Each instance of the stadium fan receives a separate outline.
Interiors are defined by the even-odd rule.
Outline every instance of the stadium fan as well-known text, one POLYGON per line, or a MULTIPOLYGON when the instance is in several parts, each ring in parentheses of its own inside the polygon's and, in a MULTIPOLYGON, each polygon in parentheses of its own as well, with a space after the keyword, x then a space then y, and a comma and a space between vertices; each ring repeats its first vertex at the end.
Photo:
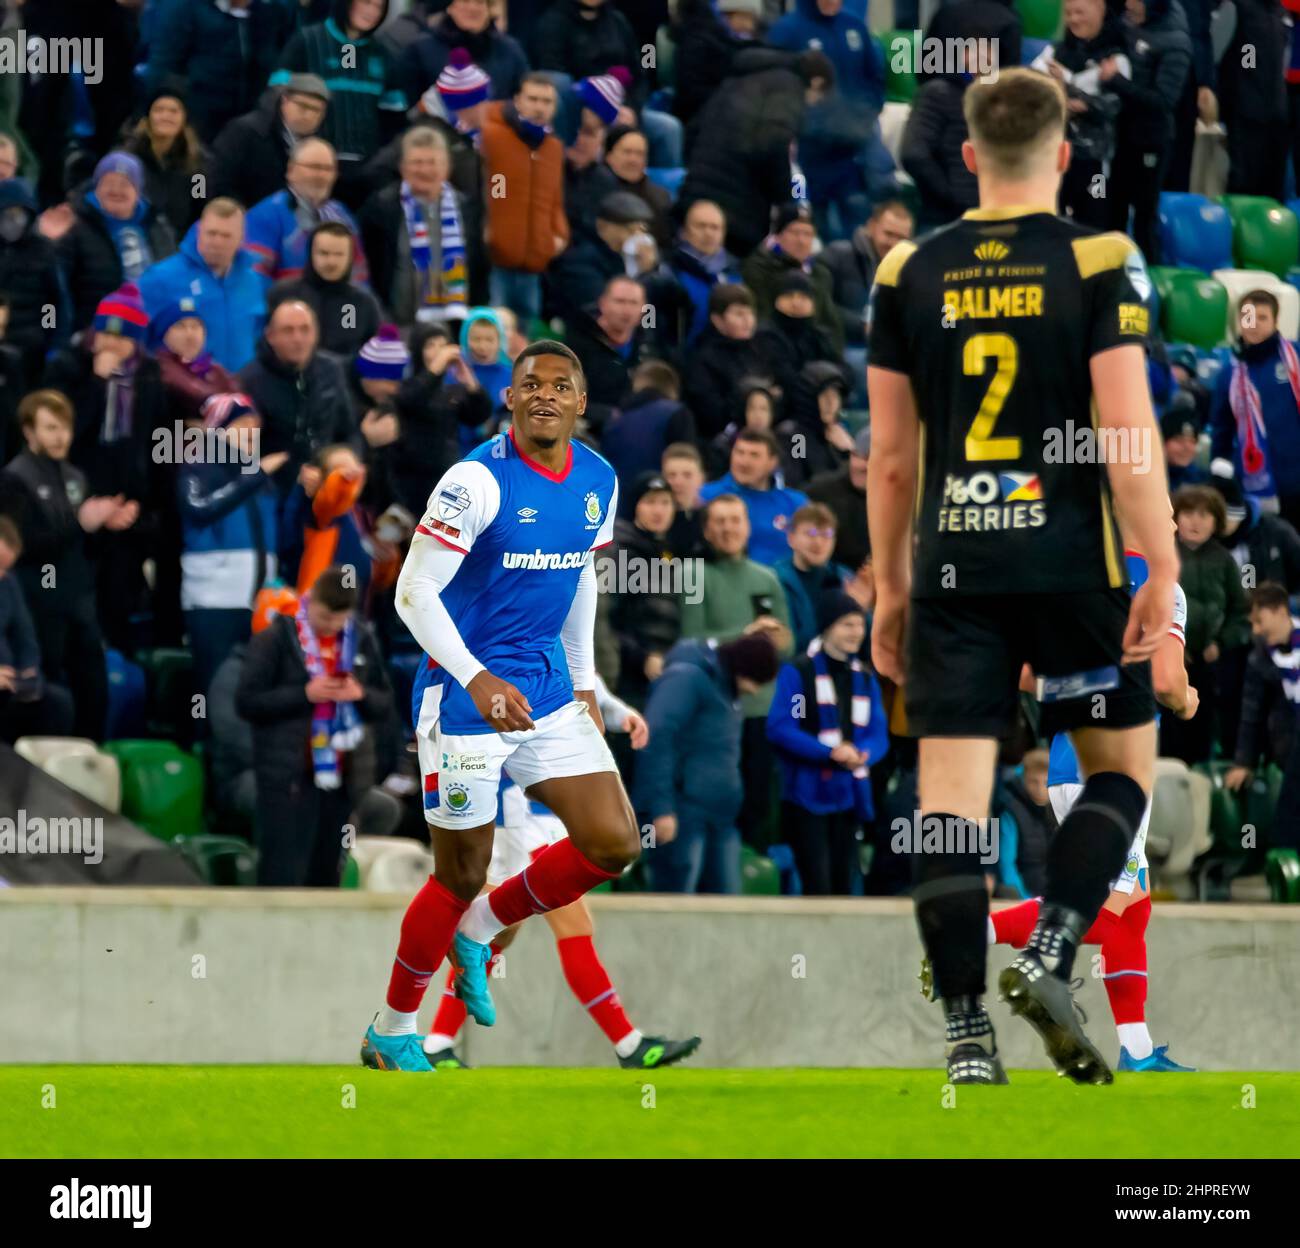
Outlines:
POLYGON ((430 18, 424 33, 407 45, 399 62, 399 79, 409 102, 418 101, 445 70, 455 49, 464 49, 491 80, 493 99, 508 99, 515 93, 523 76, 528 71, 528 60, 517 41, 497 28, 487 0, 450 0, 444 11, 430 18))
POLYGON ((772 368, 755 336, 757 326, 756 303, 752 292, 741 283, 717 285, 708 296, 708 323, 689 353, 684 379, 686 400, 696 418, 699 435, 705 441, 717 438, 736 417, 743 381, 765 379, 774 386, 772 368))
POLYGON ((589 313, 611 280, 622 277, 638 278, 653 271, 658 265, 658 250, 647 228, 652 212, 640 198, 627 192, 610 192, 596 206, 594 234, 578 238, 554 260, 547 271, 547 287, 550 300, 561 317, 577 320, 589 313))
POLYGON ((248 644, 236 699, 239 714, 252 724, 258 802, 254 822, 259 885, 278 887, 338 887, 345 853, 342 829, 375 780, 375 733, 377 723, 392 714, 393 696, 382 655, 370 627, 355 614, 359 596, 344 568, 326 568, 303 598, 294 617, 279 615, 248 644))
POLYGON ((1300 536, 1288 521, 1279 516, 1263 511, 1256 500, 1246 498, 1232 467, 1225 461, 1216 461, 1212 466, 1212 475, 1208 482, 1223 498, 1225 521, 1218 539, 1229 551, 1240 569, 1250 568, 1257 583, 1274 582, 1281 584, 1290 594, 1300 593, 1300 536))
POLYGON ((785 556, 786 544, 784 534, 790 518, 808 499, 799 491, 785 487, 779 471, 778 443, 770 433, 748 429, 738 431, 732 446, 728 473, 720 479, 708 482, 700 491, 700 500, 706 504, 725 494, 738 498, 745 506, 747 514, 745 546, 751 558, 769 567, 785 556))
MULTIPOLYGON (((790 518, 786 533, 790 553, 772 565, 787 601, 796 656, 806 654, 810 645, 822 631, 821 610, 826 595, 832 591, 847 592, 853 580, 853 571, 832 559, 836 536, 836 522, 834 514, 825 504, 810 502, 800 507, 790 518)), ((855 586, 852 593, 858 597, 861 591, 855 586)), ((859 610, 866 605, 859 601, 859 610)))
POLYGON ((838 351, 843 345, 842 329, 834 301, 830 271, 825 266, 813 263, 818 237, 807 202, 790 201, 776 211, 771 234, 741 264, 743 281, 755 296, 759 318, 772 317, 778 297, 790 275, 799 273, 806 277, 813 300, 813 321, 826 336, 833 349, 838 351))
POLYGON ((585 418, 586 426, 600 436, 631 387, 630 375, 651 353, 651 332, 645 328, 646 290, 641 281, 625 276, 610 277, 598 297, 593 316, 574 317, 567 325, 567 341, 581 362, 588 381, 589 400, 585 418))
POLYGON ((176 80, 159 86, 147 102, 143 114, 125 141, 125 150, 140 159, 145 179, 144 198, 168 221, 176 238, 181 238, 198 217, 206 197, 195 194, 196 178, 202 178, 210 193, 214 194, 209 178, 208 155, 188 119, 184 81, 176 80))
POLYGON ((827 504, 837 517, 837 530, 834 557, 839 563, 851 568, 860 568, 870 560, 869 536, 866 521, 866 489, 869 466, 871 436, 869 427, 859 431, 855 437, 845 466, 833 472, 815 477, 807 484, 806 491, 809 499, 827 504))
POLYGON ((676 321, 663 327, 662 337, 670 346, 677 346, 688 352, 709 324, 709 297, 717 285, 737 283, 741 280, 739 261, 725 249, 726 221, 721 208, 713 202, 700 199, 687 208, 677 239, 666 256, 661 271, 666 283, 658 307, 661 317, 671 311, 676 321))
POLYGON ((34 191, 26 180, 14 177, 0 182, 0 286, 10 302, 6 340, 21 351, 25 376, 29 386, 40 379, 47 354, 66 342, 71 333, 72 311, 55 246, 38 230, 37 207, 34 191), (48 308, 56 310, 53 318, 47 315, 48 308))

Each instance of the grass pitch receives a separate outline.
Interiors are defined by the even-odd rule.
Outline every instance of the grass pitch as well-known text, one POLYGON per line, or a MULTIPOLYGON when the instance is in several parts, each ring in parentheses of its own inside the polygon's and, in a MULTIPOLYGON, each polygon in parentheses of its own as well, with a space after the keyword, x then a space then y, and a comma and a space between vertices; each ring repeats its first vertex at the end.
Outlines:
POLYGON ((1009 1088, 947 1088, 938 1070, 716 1070, 685 1067, 653 1072, 541 1068, 495 1068, 422 1076, 389 1074, 352 1067, 0 1066, 0 1155, 7 1157, 155 1158, 160 1157, 1014 1157, 1259 1158, 1300 1156, 1300 1074, 1244 1073, 1120 1075, 1110 1088, 1079 1088, 1045 1072, 1012 1071, 1009 1088))

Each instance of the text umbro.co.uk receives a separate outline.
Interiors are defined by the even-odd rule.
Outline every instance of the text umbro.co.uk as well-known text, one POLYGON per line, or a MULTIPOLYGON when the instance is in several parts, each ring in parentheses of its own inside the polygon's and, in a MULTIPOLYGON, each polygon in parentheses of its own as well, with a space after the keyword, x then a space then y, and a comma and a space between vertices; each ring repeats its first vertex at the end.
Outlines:
POLYGON ((588 551, 580 551, 564 553, 547 553, 538 549, 531 553, 515 552, 503 552, 503 567, 510 569, 543 570, 561 570, 581 567, 587 558, 588 551))

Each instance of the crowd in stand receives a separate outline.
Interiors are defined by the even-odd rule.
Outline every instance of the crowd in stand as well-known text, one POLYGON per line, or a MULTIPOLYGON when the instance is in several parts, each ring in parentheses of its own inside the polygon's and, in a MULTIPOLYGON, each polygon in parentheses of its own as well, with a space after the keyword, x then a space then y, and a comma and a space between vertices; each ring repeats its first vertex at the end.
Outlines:
MULTIPOLYGON (((3 38, 87 34, 106 40, 100 80, 36 75, 0 104, 0 734, 67 733, 103 740, 110 702, 105 653, 184 645, 191 652, 214 808, 252 823, 265 883, 337 883, 337 827, 422 829, 406 705, 418 652, 392 608, 397 571, 433 484, 463 453, 504 429, 511 361, 532 336, 562 337, 582 361, 590 392, 580 434, 616 467, 622 503, 597 625, 597 665, 609 691, 649 723, 649 745, 615 744, 638 814, 661 833, 651 881, 662 889, 737 891, 741 842, 774 855, 807 893, 897 892, 907 871, 887 851, 889 809, 914 807, 914 759, 900 705, 870 670, 868 637, 874 596, 864 497, 871 444, 864 391, 865 318, 874 269, 893 246, 975 204, 975 183, 959 159, 966 66, 921 85, 896 167, 880 136, 885 66, 859 1, 539 0, 123 0, 88 18, 75 3, 8 5, 3 38), (672 92, 654 75, 659 27, 676 47, 672 92)), ((1212 393, 1197 380, 1194 360, 1154 344, 1150 368, 1171 477, 1189 606, 1188 661, 1204 712, 1164 726, 1163 750, 1194 763, 1221 752, 1243 778, 1269 760, 1295 771, 1290 597, 1300 584, 1300 371, 1269 292, 1255 292, 1237 363, 1212 393), (1213 471, 1197 462, 1202 431, 1212 433, 1213 471)), ((1220 107, 1231 122, 1234 190, 1282 193, 1254 79, 1215 77, 1207 6, 1190 0, 1065 0, 1066 34, 1040 67, 1069 80, 1077 181, 1105 167, 1117 188, 1100 202, 1068 183, 1062 207, 1099 226, 1129 228, 1155 260, 1154 191, 1177 182, 1186 127, 1220 107)), ((1041 870, 1044 760, 1021 741, 998 799, 1024 831, 999 883, 1023 892, 1041 870)), ((931 33, 998 38, 1004 63, 1019 58, 1019 17, 999 0, 961 0, 938 10, 931 33)), ((1240 42, 1258 14, 1277 0, 1238 0, 1240 42)))

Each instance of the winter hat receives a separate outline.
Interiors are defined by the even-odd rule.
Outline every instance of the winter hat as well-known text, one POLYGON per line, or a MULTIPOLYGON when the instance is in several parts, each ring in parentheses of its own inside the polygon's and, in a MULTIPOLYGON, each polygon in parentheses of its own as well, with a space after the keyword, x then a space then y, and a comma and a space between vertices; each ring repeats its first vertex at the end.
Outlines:
POLYGON ((200 413, 205 429, 220 429, 224 428, 240 417, 259 415, 251 399, 245 394, 239 392, 216 393, 205 399, 200 408, 200 413))
POLYGON ((1212 480, 1209 484, 1224 498, 1226 519, 1239 523, 1245 520, 1247 512, 1243 488, 1235 473, 1233 464, 1228 459, 1215 459, 1211 465, 1212 480))
POLYGON ((842 589, 833 589, 823 592, 818 603, 818 630, 823 633, 841 619, 849 615, 865 616, 865 612, 860 604, 842 589))
POLYGON ((1197 419, 1195 398, 1187 391, 1179 390, 1173 397, 1160 419, 1161 436, 1164 441, 1179 436, 1198 437, 1200 431, 1197 419))
POLYGON ((810 277, 800 269, 794 269, 780 276, 776 287, 775 298, 790 293, 801 293, 812 297, 814 293, 810 277))
POLYGON ((177 75, 168 74, 146 97, 144 111, 146 115, 155 103, 160 99, 168 98, 177 100, 183 109, 188 113, 187 95, 186 96, 187 84, 186 79, 177 75))
POLYGON ((775 210, 772 230, 772 234, 778 234, 795 221, 812 222, 812 215, 810 207, 806 201, 788 200, 775 210))
POLYGON ((161 345, 167 332, 178 322, 183 319, 193 318, 203 321, 203 317, 198 310, 195 300, 188 295, 167 304, 151 319, 149 327, 151 343, 156 346, 161 345))
POLYGON ((633 483, 631 491, 631 503, 633 510, 643 497, 652 492, 665 492, 671 494, 671 490, 666 481, 659 473, 652 470, 639 474, 633 483))
POLYGON ((779 665, 776 649, 770 638, 763 632, 754 632, 721 644, 716 649, 724 668, 734 678, 748 678, 759 684, 766 684, 775 679, 779 665))
POLYGON ((355 363, 357 375, 363 379, 398 381, 402 379, 411 361, 411 356, 396 326, 391 324, 381 325, 376 335, 367 341, 360 350, 355 363))
POLYGON ((331 93, 329 88, 322 77, 313 73, 302 72, 291 74, 284 84, 282 89, 284 94, 298 94, 316 97, 326 102, 330 101, 331 93))
POLYGON ((130 153, 119 151, 114 151, 103 157, 96 166, 92 180, 96 186, 103 177, 110 173, 119 173, 126 177, 139 195, 144 195, 144 169, 139 159, 130 153))
POLYGON ((631 74, 624 66, 616 66, 609 69, 606 74, 593 76, 580 80, 573 88, 582 106, 589 109, 598 116, 604 125, 609 126, 616 120, 619 110, 624 104, 627 91, 632 82, 631 74))
POLYGON ((467 109, 484 102, 489 98, 492 84, 487 74, 473 62, 469 53, 463 46, 451 50, 448 63, 436 80, 436 86, 444 106, 452 113, 467 109))
POLYGON ((92 324, 94 331, 118 335, 143 344, 149 327, 149 321, 138 287, 133 283, 126 283, 116 291, 105 297, 98 305, 92 324))

